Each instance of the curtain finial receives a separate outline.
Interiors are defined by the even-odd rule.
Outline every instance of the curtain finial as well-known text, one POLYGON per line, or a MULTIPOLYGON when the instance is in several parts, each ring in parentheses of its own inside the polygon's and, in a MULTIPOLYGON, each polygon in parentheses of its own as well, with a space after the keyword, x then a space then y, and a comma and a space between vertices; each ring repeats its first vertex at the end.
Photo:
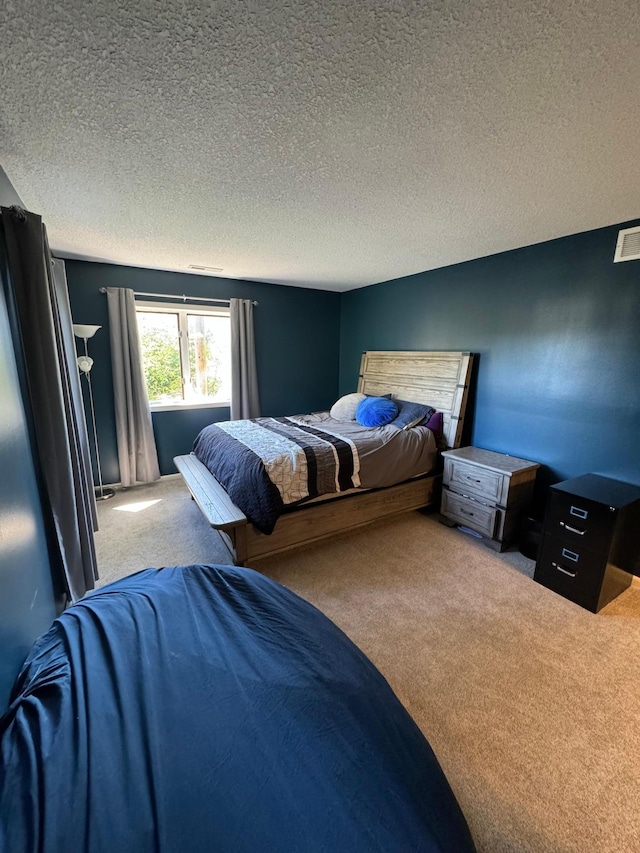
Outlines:
POLYGON ((16 221, 23 223, 27 221, 27 211, 18 205, 14 205, 10 208, 13 219, 16 221))

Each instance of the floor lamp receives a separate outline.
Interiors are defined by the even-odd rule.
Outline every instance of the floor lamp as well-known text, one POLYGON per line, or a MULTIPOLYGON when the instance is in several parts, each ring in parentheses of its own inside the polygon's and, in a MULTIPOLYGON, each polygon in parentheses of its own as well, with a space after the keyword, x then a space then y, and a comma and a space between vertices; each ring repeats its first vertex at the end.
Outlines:
POLYGON ((94 361, 88 356, 88 339, 94 336, 97 331, 103 327, 95 325, 73 324, 73 330, 76 337, 81 338, 84 342, 84 355, 77 357, 77 362, 80 373, 86 377, 89 393, 90 407, 94 440, 94 444, 99 484, 95 491, 96 500, 105 500, 115 496, 115 491, 109 487, 105 489, 103 485, 100 461, 98 440, 91 380, 91 369, 94 361))

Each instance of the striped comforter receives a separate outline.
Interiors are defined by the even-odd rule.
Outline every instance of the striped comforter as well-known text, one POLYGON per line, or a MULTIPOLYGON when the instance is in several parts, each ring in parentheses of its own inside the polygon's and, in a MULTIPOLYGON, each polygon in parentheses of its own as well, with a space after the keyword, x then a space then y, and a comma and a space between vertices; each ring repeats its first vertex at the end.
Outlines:
POLYGON ((224 486, 231 498, 257 529, 266 534, 271 533, 280 514, 285 506, 326 494, 336 493, 360 486, 360 461, 355 443, 348 438, 290 417, 222 422, 205 427, 196 439, 193 452, 224 486))

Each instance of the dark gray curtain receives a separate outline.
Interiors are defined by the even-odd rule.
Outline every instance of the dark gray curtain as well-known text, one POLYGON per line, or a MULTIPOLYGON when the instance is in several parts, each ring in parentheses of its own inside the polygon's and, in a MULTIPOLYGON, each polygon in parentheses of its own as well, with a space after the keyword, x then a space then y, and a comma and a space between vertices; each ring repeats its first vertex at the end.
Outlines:
POLYGON ((51 568, 62 575, 68 598, 75 601, 95 586, 97 571, 93 534, 96 524, 96 514, 89 460, 87 436, 80 391, 67 290, 63 267, 59 266, 55 273, 41 216, 15 208, 2 208, 2 220, 6 238, 12 294, 19 327, 26 379, 26 388, 32 416, 38 467, 41 473, 43 513, 50 519, 51 568))
POLYGON ((121 484, 126 487, 137 483, 152 482, 160 477, 157 453, 145 380, 143 371, 137 325, 134 294, 131 289, 109 287, 107 291, 115 408, 117 442, 121 484))
POLYGON ((230 303, 232 382, 231 399, 231 420, 255 418, 260 416, 260 407, 257 377, 253 314, 253 301, 231 298, 230 303))
POLYGON ((95 496, 95 490, 93 486, 91 456, 79 370, 77 368, 77 356, 76 345, 73 329, 73 322, 69 300, 65 264, 63 260, 53 258, 52 263, 53 282, 60 314, 62 339, 68 371, 73 407, 77 415, 71 426, 76 432, 74 442, 79 449, 83 469, 87 474, 76 483, 76 489, 81 492, 81 505, 88 516, 87 521, 93 531, 98 531, 98 523, 95 496))

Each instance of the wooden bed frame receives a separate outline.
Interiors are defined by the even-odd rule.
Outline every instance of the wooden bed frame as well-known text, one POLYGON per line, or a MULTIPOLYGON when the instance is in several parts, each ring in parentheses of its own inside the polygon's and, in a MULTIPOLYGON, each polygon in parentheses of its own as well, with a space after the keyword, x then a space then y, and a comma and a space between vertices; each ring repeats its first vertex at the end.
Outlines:
MULTIPOLYGON (((230 550, 236 564, 252 563, 268 555, 287 550, 391 516, 432 505, 439 499, 440 473, 429 474, 391 487, 338 497, 318 503, 306 504, 281 516, 272 534, 267 536, 258 531, 232 501, 224 488, 194 455, 177 456, 174 461, 196 502, 211 526, 220 532, 230 550)), ((460 447, 473 360, 473 355, 467 352, 383 351, 363 352, 357 391, 373 395, 389 394, 400 399, 431 405, 443 414, 444 434, 448 447, 460 447)))

